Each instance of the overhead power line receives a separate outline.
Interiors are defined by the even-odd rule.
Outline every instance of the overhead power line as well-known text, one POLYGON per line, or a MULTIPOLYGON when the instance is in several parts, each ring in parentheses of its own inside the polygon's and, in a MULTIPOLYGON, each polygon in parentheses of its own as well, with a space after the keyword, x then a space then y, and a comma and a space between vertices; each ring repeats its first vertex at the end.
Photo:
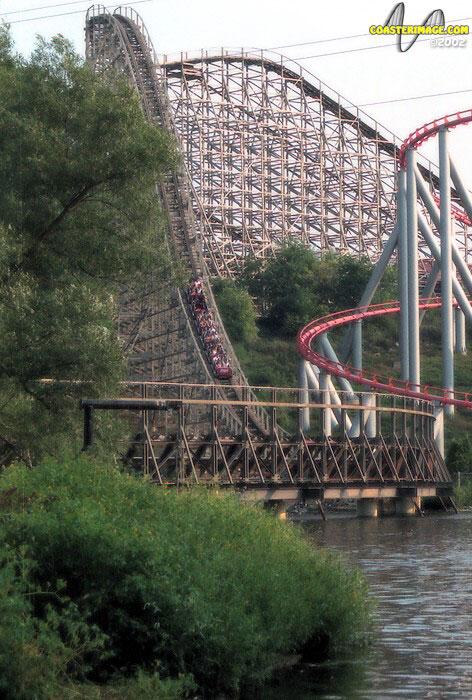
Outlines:
POLYGON ((416 100, 441 96, 445 96, 464 93, 472 92, 472 89, 466 89, 464 90, 458 90, 447 92, 416 96, 387 100, 360 104, 357 106, 362 107, 377 105, 380 105, 399 102, 416 100))
MULTIPOLYGON (((296 43, 288 45, 282 45, 273 47, 269 47, 265 50, 277 50, 287 48, 293 48, 301 46, 307 46, 322 43, 352 39, 366 36, 373 36, 368 32, 359 34, 343 36, 324 39, 315 40, 307 42, 296 43)), ((457 23, 472 20, 472 17, 467 17, 465 18, 461 18, 449 20, 446 25, 451 25, 457 23)), ((322 55, 328 55, 327 53, 322 55)), ((295 60, 301 60, 300 58, 295 60)))
MULTIPOLYGON (((49 15, 32 17, 18 20, 13 20, 7 24, 12 24, 28 22, 35 21, 52 18, 67 16, 75 14, 83 14, 84 10, 82 9, 69 12, 59 13, 49 15)), ((145 3, 151 2, 154 0, 132 0, 131 2, 127 2, 126 5, 129 6, 145 3)), ((109 6, 105 6, 105 9, 109 9, 116 6, 114 4, 109 6)))
POLYGON ((363 33, 361 34, 351 35, 347 36, 322 39, 299 43, 294 43, 294 44, 269 47, 265 50, 276 50, 286 48, 291 48, 310 45, 321 43, 351 39, 370 35, 367 33, 363 33))
POLYGON ((6 12, 0 13, 1 17, 9 15, 20 14, 27 12, 37 11, 42 10, 65 6, 78 4, 82 4, 86 2, 90 2, 90 0, 73 0, 68 2, 63 2, 51 5, 43 6, 38 7, 6 12))
MULTIPOLYGON (((346 54, 356 52, 371 50, 381 49, 389 47, 396 46, 398 42, 391 43, 364 47, 355 48, 334 52, 324 53, 315 55, 296 57, 291 60, 297 61, 306 60, 310 59, 336 55, 346 54)), ((421 39, 417 39, 417 43, 421 42, 430 41, 433 37, 431 36, 426 38, 421 39)))

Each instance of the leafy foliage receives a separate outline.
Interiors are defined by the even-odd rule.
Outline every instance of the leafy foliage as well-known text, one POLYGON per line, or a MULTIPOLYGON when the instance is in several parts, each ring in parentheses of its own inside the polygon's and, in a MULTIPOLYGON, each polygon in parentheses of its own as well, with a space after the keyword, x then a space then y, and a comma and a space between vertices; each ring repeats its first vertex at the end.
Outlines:
POLYGON ((451 474, 457 474, 457 472, 472 472, 472 438, 471 433, 467 432, 459 437, 452 439, 448 448, 446 462, 449 470, 451 474))
MULTIPOLYGON (((243 682, 262 682, 280 656, 309 643, 311 648, 324 652, 364 642, 368 613, 364 583, 358 573, 348 572, 337 559, 315 550, 296 527, 276 521, 268 512, 240 503, 237 497, 203 490, 180 492, 155 487, 92 458, 59 462, 49 458, 30 471, 23 465, 9 466, 0 482, 0 512, 4 523, 2 537, 5 545, 24 548, 24 554, 33 564, 27 575, 29 591, 58 591, 58 596, 31 595, 36 624, 46 624, 51 613, 60 621, 72 606, 90 634, 100 642, 84 660, 85 677, 102 683, 111 680, 116 671, 127 677, 136 673, 159 674, 161 679, 194 676, 200 687, 223 692, 239 689, 243 682)), ((68 664, 70 679, 78 677, 77 669, 68 664)))
POLYGON ((167 135, 146 123, 133 90, 123 79, 109 74, 106 79, 91 72, 61 36, 48 43, 41 40, 29 61, 14 55, 8 34, 2 29, 0 45, 0 181, 0 419, 0 462, 17 455, 30 462, 45 453, 58 452, 65 441, 73 441, 80 426, 77 397, 85 391, 76 381, 88 381, 87 394, 96 395, 111 391, 126 370, 125 354, 116 337, 116 316, 120 295, 127 286, 137 303, 153 290, 160 289, 174 272, 164 244, 164 228, 155 188, 156 179, 176 161, 174 146, 167 135), (37 383, 41 379, 68 380, 69 384, 37 383))
POLYGON ((213 287, 216 299, 221 313, 225 319, 225 327, 231 340, 246 343, 250 343, 256 340, 258 336, 258 329, 256 323, 256 311, 251 298, 247 291, 237 287, 233 281, 220 278, 214 282, 213 287))
POLYGON ((462 485, 455 488, 454 492, 454 496, 456 504, 458 508, 472 508, 472 479, 462 485))
MULTIPOLYGON (((268 326, 280 334, 293 337, 301 327, 313 319, 335 311, 352 308, 357 305, 372 271, 372 265, 368 259, 330 253, 319 258, 313 250, 306 246, 295 242, 291 242, 281 247, 274 257, 266 261, 249 259, 238 282, 254 297, 268 326)), ((381 295, 396 297, 394 275, 390 269, 384 279, 381 295)))

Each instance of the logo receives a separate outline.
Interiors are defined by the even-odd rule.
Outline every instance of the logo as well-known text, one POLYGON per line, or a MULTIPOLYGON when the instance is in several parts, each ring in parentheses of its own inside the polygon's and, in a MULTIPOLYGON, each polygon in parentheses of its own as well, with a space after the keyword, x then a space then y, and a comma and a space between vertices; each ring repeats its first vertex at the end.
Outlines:
MULTIPOLYGON (((398 39, 397 47, 400 52, 405 52, 409 50, 420 36, 448 37, 469 34, 469 27, 466 25, 446 25, 444 12, 440 9, 434 10, 428 14, 421 25, 408 25, 404 24, 405 9, 405 2, 400 2, 393 8, 384 25, 372 25, 369 29, 370 34, 377 35, 396 35, 398 39), (410 41, 406 46, 402 45, 402 39, 405 35, 412 37, 410 41)), ((457 45, 449 40, 449 44, 445 41, 443 45, 457 45)), ((438 45, 438 41, 431 40, 432 45, 438 45)))

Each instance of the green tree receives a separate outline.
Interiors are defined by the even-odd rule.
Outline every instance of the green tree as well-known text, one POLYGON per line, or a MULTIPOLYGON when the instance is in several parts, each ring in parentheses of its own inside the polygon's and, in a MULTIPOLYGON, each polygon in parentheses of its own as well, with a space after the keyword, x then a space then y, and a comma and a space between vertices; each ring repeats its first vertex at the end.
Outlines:
MULTIPOLYGON (((238 280, 238 284, 244 287, 255 300, 261 311, 262 316, 273 330, 287 336, 293 336, 305 324, 317 317, 356 306, 372 273, 373 265, 366 257, 358 258, 348 255, 331 252, 319 257, 313 249, 296 242, 290 242, 280 248, 272 258, 266 261, 259 259, 248 259, 238 280)), ((392 267, 385 274, 376 296, 377 301, 396 298, 396 275, 392 267)))
POLYGON ((213 285, 218 306, 224 320, 225 328, 232 341, 246 343, 252 343, 258 338, 258 331, 256 323, 256 311, 250 295, 246 290, 237 287, 232 280, 218 279, 213 285))
POLYGON ((308 247, 295 243, 290 243, 280 248, 276 255, 268 261, 266 265, 259 268, 259 274, 255 269, 252 289, 256 289, 255 280, 259 278, 258 286, 260 295, 257 301, 262 301, 266 310, 266 319, 270 326, 286 335, 294 335, 302 325, 312 319, 316 305, 316 299, 313 288, 317 264, 317 260, 313 252, 308 247))
POLYGON ((52 453, 77 436, 81 426, 77 398, 85 392, 77 380, 88 380, 86 394, 95 395, 111 391, 125 374, 125 354, 115 332, 119 294, 129 288, 137 299, 161 287, 173 272, 164 242, 164 227, 156 192, 156 179, 176 161, 174 145, 168 135, 146 123, 134 91, 123 78, 110 74, 105 78, 91 72, 61 36, 48 43, 40 40, 29 61, 14 55, 8 35, 4 29, 0 35, 0 181, 0 435, 0 463, 16 455, 30 461, 42 453, 52 453), (69 382, 39 382, 43 378, 69 382))

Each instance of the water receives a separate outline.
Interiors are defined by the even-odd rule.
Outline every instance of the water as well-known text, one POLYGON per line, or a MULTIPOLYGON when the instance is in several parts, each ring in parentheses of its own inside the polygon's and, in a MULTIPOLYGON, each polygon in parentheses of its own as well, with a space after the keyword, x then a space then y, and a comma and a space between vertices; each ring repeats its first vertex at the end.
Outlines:
POLYGON ((305 525, 318 546, 340 552, 347 563, 361 568, 377 601, 376 619, 377 640, 369 651, 328 664, 308 665, 297 671, 293 670, 279 685, 273 685, 264 691, 264 700, 298 700, 351 698, 383 700, 387 698, 421 699, 472 698, 472 512, 458 515, 430 514, 423 518, 412 517, 375 519, 359 519, 349 516, 331 516, 327 522, 314 521, 305 525))

